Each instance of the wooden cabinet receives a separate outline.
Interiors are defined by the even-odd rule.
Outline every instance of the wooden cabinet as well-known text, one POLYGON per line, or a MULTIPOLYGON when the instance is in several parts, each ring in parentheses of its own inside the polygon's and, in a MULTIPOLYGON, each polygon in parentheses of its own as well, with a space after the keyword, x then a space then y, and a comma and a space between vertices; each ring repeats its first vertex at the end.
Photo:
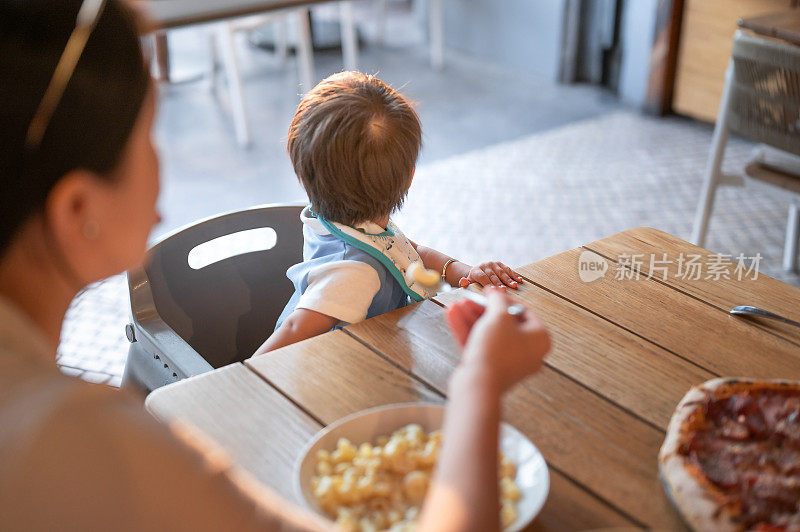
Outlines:
POLYGON ((672 108, 676 113, 711 122, 715 121, 723 88, 725 71, 729 61, 732 48, 732 40, 739 18, 747 17, 787 9, 792 3, 788 0, 685 0, 679 45, 672 108))

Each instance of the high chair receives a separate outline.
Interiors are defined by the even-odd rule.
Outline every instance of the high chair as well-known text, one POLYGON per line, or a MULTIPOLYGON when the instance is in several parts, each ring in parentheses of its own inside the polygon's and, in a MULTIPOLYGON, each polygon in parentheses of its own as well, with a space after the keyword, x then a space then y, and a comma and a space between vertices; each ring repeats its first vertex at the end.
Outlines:
POLYGON ((122 385, 146 392, 175 381, 249 358, 256 349, 272 332, 278 317, 295 289, 285 274, 288 267, 302 261, 302 226, 300 215, 303 205, 275 204, 214 216, 182 228, 165 237, 149 250, 145 266, 128 272, 132 320, 125 328, 130 344, 122 385))

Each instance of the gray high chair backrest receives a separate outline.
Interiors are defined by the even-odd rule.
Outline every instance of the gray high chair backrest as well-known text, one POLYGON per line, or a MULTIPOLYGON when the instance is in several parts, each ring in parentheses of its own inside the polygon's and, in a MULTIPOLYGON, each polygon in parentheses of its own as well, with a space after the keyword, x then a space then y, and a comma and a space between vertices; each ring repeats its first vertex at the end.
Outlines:
MULTIPOLYGON (((145 267, 128 272, 133 322, 126 330, 131 346, 122 385, 150 391, 165 384, 248 358, 271 333, 280 314, 293 292, 293 286, 286 276, 287 267, 302 261, 302 224, 299 216, 303 205, 269 205, 212 217, 181 229, 163 239, 150 250, 145 267), (260 228, 271 228, 276 238, 274 248, 238 253, 222 248, 222 256, 233 255, 200 267, 190 265, 191 253, 203 260, 201 245, 229 235, 260 228)), ((208 262, 218 258, 219 249, 208 262)))
POLYGON ((751 35, 738 31, 735 35, 732 54, 733 68, 727 113, 727 124, 730 129, 752 140, 800 155, 800 47, 751 35))

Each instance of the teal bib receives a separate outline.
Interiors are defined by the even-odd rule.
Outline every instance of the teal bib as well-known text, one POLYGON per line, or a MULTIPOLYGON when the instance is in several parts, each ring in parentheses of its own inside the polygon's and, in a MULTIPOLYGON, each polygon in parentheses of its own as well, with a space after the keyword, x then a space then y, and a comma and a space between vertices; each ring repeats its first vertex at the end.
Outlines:
POLYGON ((363 230, 326 220, 320 216, 316 215, 321 224, 335 237, 352 246, 365 252, 383 264, 411 299, 418 302, 431 297, 436 294, 421 285, 417 282, 408 280, 405 275, 408 268, 413 262, 421 262, 420 256, 402 232, 390 221, 385 231, 378 233, 368 233, 363 230))

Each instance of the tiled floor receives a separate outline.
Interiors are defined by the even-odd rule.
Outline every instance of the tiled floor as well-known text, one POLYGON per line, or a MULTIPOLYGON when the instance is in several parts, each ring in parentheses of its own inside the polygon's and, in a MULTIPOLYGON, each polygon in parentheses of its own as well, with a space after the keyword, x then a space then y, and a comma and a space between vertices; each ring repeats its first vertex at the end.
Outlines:
POLYGON ((76 298, 69 309, 62 331, 61 340, 58 351, 58 362, 64 372, 71 375, 81 376, 85 380, 119 386, 125 363, 128 345, 124 332, 124 326, 128 321, 130 305, 127 290, 127 282, 123 274, 94 285, 76 298))
MULTIPOLYGON (((468 261, 497 257, 513 264, 526 263, 633 226, 650 225, 687 238, 711 136, 711 127, 676 118, 654 119, 623 108, 603 91, 581 86, 562 87, 454 56, 442 72, 431 71, 412 16, 390 18, 396 32, 388 46, 364 48, 361 61, 363 71, 376 71, 414 99, 423 122, 425 146, 406 207, 396 220, 411 237, 468 261), (536 239, 526 238, 533 226, 536 239)), ((161 206, 165 219, 156 236, 204 216, 257 204, 304 199, 284 151, 285 131, 297 100, 296 76, 291 61, 284 68, 261 52, 242 46, 249 113, 255 142, 250 151, 237 148, 224 107, 203 82, 163 88, 157 136, 163 157, 163 190, 161 206)), ((123 330, 129 315, 126 280, 120 275, 90 288, 73 302, 64 327, 58 360, 66 372, 97 382, 119 383, 128 346, 123 330)), ((763 254, 762 271, 798 285, 798 277, 781 273, 779 263, 786 212, 786 198, 769 190, 725 190, 721 191, 707 247, 725 253, 763 254)), ((179 35, 174 43, 178 68, 196 68, 204 63, 207 39, 196 32, 179 35)), ((318 77, 340 69, 340 55, 325 52, 316 56, 318 77)), ((750 148, 746 142, 733 140, 728 165, 733 169, 745 159, 750 148)))
MULTIPOLYGON (((163 87, 157 136, 162 153, 163 177, 162 201, 164 222, 155 233, 159 234, 206 216, 259 203, 301 200, 305 196, 296 181, 285 148, 287 129, 299 99, 296 70, 293 59, 282 66, 268 54, 243 45, 240 50, 248 114, 254 146, 246 151, 237 146, 227 111, 227 97, 223 82, 216 97, 208 81, 163 87)), ((613 96, 591 87, 557 85, 449 53, 445 70, 435 72, 429 65, 426 47, 410 39, 417 27, 412 17, 390 17, 390 22, 398 24, 386 46, 364 45, 360 58, 361 71, 375 73, 414 100, 423 123, 424 145, 419 164, 425 164, 620 109, 613 96)), ((208 65, 208 39, 200 31, 178 32, 174 42, 176 68, 193 70, 208 65)), ((341 56, 337 50, 315 54, 316 72, 318 79, 342 69, 341 56)), ((371 25, 368 20, 359 26, 367 32, 371 25)))
MULTIPOLYGON (((627 111, 618 111, 420 167, 405 207, 395 221, 418 240, 472 263, 498 256, 512 264, 527 263, 636 226, 651 226, 689 240, 710 141, 710 128, 681 118, 654 118, 627 111)), ((728 255, 762 256, 758 271, 798 285, 798 277, 780 269, 789 199, 784 191, 749 182, 745 188, 727 187, 719 188, 705 248, 728 255)), ((753 145, 738 138, 728 143, 724 168, 729 173, 739 172, 750 156, 753 145)))

